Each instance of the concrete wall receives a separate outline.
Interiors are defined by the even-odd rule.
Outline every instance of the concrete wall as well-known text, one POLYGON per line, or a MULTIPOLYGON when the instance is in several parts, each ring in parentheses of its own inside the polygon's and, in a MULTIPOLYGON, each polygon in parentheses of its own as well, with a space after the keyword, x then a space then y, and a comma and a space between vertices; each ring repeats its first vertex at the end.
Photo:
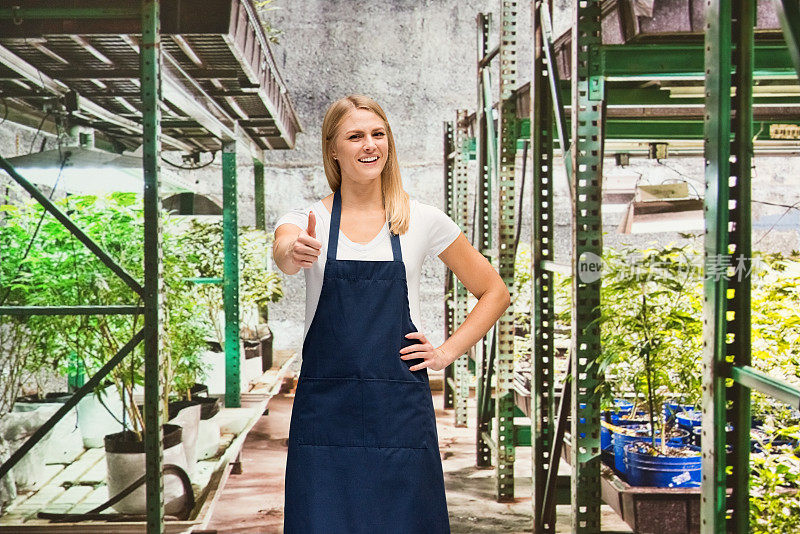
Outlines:
MULTIPOLYGON (((479 11, 499 13, 500 1, 385 0, 367 3, 347 1, 309 0, 299 4, 290 0, 277 0, 272 4, 278 9, 268 12, 272 25, 282 30, 281 46, 274 51, 305 132, 298 136, 296 150, 267 153, 266 174, 267 178, 268 226, 272 226, 279 216, 295 206, 307 206, 330 193, 321 164, 321 124, 328 104, 350 93, 363 93, 377 100, 386 113, 394 134, 405 188, 413 198, 439 207, 443 206, 442 122, 455 119, 456 109, 476 107, 476 18, 479 11)), ((273 306, 270 316, 276 344, 282 348, 298 348, 304 331, 303 276, 284 276, 285 287, 290 297, 273 306)), ((443 342, 443 291, 445 266, 437 259, 428 259, 424 265, 421 292, 422 324, 417 326, 436 344, 443 342)), ((522 16, 522 24, 528 28, 528 17, 522 16)), ((496 29, 489 46, 497 42, 496 29)))

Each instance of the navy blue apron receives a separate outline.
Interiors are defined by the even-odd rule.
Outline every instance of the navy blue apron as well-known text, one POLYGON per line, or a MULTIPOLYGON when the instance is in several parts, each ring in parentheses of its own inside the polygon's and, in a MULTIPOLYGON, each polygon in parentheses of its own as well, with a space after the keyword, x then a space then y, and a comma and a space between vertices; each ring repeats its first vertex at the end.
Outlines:
POLYGON ((418 331, 411 321, 399 235, 390 234, 394 261, 336 260, 341 212, 341 197, 338 190, 334 195, 323 285, 315 314, 304 341, 302 364, 291 416, 285 483, 284 534, 445 534, 450 532, 434 411, 426 369, 408 370, 422 359, 402 360, 398 350, 419 341, 403 337, 408 333, 418 331))

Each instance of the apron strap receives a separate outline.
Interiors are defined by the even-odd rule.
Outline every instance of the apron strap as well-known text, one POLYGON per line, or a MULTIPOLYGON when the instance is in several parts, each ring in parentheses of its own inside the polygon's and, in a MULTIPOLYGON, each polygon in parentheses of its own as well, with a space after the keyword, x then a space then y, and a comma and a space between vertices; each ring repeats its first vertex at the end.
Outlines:
POLYGON ((400 243, 400 237, 390 231, 392 249, 393 251, 393 257, 395 262, 402 262, 402 255, 400 243))
MULTIPOLYGON (((329 232, 327 255, 327 260, 336 260, 341 216, 341 195, 340 190, 335 190, 334 195, 331 216, 331 222, 329 232)), ((391 243, 394 261, 402 262, 402 253, 400 243, 400 237, 394 233, 390 232, 391 243)))
POLYGON ((341 214, 341 197, 340 190, 335 190, 334 195, 331 216, 331 221, 329 233, 327 256, 327 260, 336 260, 341 214))

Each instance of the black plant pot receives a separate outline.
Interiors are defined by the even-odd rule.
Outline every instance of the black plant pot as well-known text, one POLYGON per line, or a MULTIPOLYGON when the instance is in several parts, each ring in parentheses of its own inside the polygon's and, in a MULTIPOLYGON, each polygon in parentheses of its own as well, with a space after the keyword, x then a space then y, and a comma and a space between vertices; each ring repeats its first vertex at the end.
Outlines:
POLYGON ((261 358, 261 345, 260 340, 256 339, 255 340, 249 339, 243 339, 244 352, 244 356, 246 360, 257 358, 261 358))
POLYGON ((50 393, 46 393, 44 397, 40 398, 35 395, 29 395, 17 397, 14 403, 65 403, 73 395, 68 392, 52 392, 50 393))
POLYGON ((245 359, 250 359, 260 357, 262 364, 262 372, 265 372, 272 367, 273 361, 273 336, 271 331, 267 325, 267 333, 263 336, 256 339, 243 339, 245 359))
POLYGON ((261 338, 262 372, 265 372, 273 366, 273 336, 271 330, 267 326, 267 335, 261 338))
POLYGON ((207 385, 203 384, 197 384, 197 383, 190 388, 190 392, 191 398, 200 397, 208 397, 208 389, 207 385))
MULTIPOLYGON (((109 453, 144 453, 145 449, 144 440, 139 441, 135 432, 128 430, 116 433, 107 435, 104 438, 105 451, 109 453)), ((182 428, 178 425, 166 424, 162 426, 164 436, 163 439, 163 448, 167 449, 175 446, 182 442, 182 428)))
POLYGON ((170 420, 177 416, 178 413, 185 407, 199 404, 201 407, 201 419, 206 420, 211 418, 219 412, 221 401, 219 398, 213 397, 195 397, 191 400, 185 400, 170 402, 168 407, 170 420))

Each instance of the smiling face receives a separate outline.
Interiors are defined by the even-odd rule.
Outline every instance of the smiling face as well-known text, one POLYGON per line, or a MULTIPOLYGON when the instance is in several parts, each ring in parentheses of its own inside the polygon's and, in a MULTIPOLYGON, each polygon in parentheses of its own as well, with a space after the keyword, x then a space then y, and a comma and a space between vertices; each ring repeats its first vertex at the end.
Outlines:
POLYGON ((331 154, 338 162, 343 177, 362 184, 368 183, 380 178, 389 154, 387 132, 383 120, 376 114, 366 109, 356 108, 347 113, 343 119, 333 140, 331 148, 331 154))

